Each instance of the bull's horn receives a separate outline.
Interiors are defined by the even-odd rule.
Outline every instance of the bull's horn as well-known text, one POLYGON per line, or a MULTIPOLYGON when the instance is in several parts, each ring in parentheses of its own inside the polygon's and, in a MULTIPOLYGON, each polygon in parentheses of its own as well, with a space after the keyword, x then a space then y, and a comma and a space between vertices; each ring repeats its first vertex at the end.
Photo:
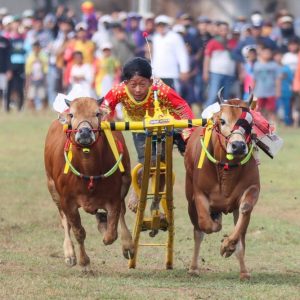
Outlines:
POLYGON ((220 105, 221 104, 225 101, 224 100, 222 94, 224 87, 224 86, 220 88, 217 94, 218 99, 217 99, 220 105))
POLYGON ((249 96, 247 100, 248 104, 248 107, 252 107, 251 106, 254 96, 253 92, 250 86, 249 87, 249 96))
POLYGON ((68 107, 70 107, 71 101, 67 99, 65 99, 65 102, 68 107))
POLYGON ((104 100, 104 97, 101 98, 96 100, 96 101, 98 105, 98 106, 102 106, 101 105, 104 100))

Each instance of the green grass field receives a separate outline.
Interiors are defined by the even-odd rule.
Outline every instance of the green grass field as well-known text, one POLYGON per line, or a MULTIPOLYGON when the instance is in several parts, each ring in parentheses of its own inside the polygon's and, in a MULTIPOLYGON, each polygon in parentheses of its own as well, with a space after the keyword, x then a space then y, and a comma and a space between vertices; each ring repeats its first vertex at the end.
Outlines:
MULTIPOLYGON (((224 216, 222 232, 205 237, 202 248, 201 259, 201 277, 192 277, 187 274, 193 247, 192 227, 187 214, 187 205, 184 194, 184 176, 183 159, 174 150, 174 160, 176 179, 174 190, 175 206, 175 239, 174 270, 168 271, 164 269, 165 250, 154 248, 140 249, 136 270, 129 270, 121 252, 121 247, 119 239, 111 246, 103 246, 102 238, 98 232, 94 216, 81 212, 83 224, 87 232, 86 249, 90 257, 94 276, 82 274, 79 265, 69 269, 64 263, 62 244, 63 240, 63 231, 60 226, 57 209, 51 199, 47 189, 43 163, 43 151, 44 139, 50 122, 57 116, 51 112, 36 114, 25 113, 5 115, 2 111, 0 115, 0 244, 0 299, 300 299, 300 187, 299 168, 300 129, 280 129, 279 131, 285 142, 284 148, 273 161, 262 153, 261 176, 262 189, 259 201, 253 212, 246 240, 246 263, 252 274, 252 279, 248 282, 239 282, 239 267, 234 255, 227 259, 220 257, 219 250, 221 237, 232 229, 232 215, 224 216)), ((133 229, 134 217, 132 212, 127 212, 128 225, 133 229)), ((135 159, 130 136, 126 135, 131 151, 133 164, 135 159)), ((154 240, 159 241, 165 240, 165 233, 160 233, 154 240)), ((142 241, 150 240, 148 234, 142 233, 142 241)))

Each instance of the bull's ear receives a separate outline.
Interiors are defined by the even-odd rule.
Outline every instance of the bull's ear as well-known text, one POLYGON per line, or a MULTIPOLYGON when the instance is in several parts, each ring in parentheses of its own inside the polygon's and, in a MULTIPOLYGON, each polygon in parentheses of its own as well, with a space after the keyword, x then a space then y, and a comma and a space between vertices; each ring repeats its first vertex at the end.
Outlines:
POLYGON ((67 99, 65 99, 65 102, 68 107, 70 107, 71 101, 67 99))
POLYGON ((96 100, 96 101, 99 107, 100 105, 101 107, 102 102, 103 104, 104 98, 104 97, 101 98, 96 100))
POLYGON ((58 116, 58 120, 61 124, 65 125, 63 124, 67 124, 67 121, 66 114, 62 113, 61 112, 58 116))
POLYGON ((224 87, 223 85, 219 90, 217 94, 217 99, 220 105, 221 104, 225 101, 224 100, 222 94, 224 87))

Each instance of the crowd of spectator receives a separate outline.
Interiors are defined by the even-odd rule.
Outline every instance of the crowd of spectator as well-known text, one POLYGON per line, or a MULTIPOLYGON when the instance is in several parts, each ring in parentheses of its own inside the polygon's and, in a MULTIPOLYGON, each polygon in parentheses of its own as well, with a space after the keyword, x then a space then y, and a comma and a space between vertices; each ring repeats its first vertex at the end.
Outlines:
POLYGON ((249 18, 240 15, 230 24, 221 20, 214 20, 202 15, 197 18, 183 12, 174 18, 164 15, 155 16, 151 13, 140 15, 134 12, 116 12, 106 14, 96 11, 92 2, 87 1, 82 4, 80 13, 76 14, 72 8, 59 5, 54 13, 47 13, 40 11, 25 10, 21 16, 10 15, 6 8, 0 8, 0 86, 3 109, 8 112, 13 108, 21 110, 25 107, 35 110, 41 110, 52 105, 58 92, 68 93, 73 87, 79 86, 95 97, 102 97, 117 83, 121 82, 121 68, 127 60, 135 56, 145 57, 151 61, 154 76, 158 77, 177 91, 189 104, 197 114, 205 107, 215 102, 218 90, 224 85, 224 98, 237 97, 242 98, 246 101, 251 89, 258 100, 258 106, 270 121, 280 120, 287 126, 299 126, 300 92, 300 56, 299 29, 293 15, 285 10, 281 10, 271 19, 266 19, 261 12, 253 12, 249 18))

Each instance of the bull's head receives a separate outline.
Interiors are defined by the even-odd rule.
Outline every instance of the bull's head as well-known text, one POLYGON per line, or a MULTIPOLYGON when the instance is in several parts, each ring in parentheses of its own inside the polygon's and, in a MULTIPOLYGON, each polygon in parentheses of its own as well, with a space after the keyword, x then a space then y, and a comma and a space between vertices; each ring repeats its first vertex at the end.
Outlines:
POLYGON ((70 107, 67 111, 60 115, 59 119, 63 124, 67 124, 70 129, 75 133, 74 142, 84 147, 87 147, 93 144, 96 140, 96 133, 99 131, 100 121, 103 116, 106 112, 100 108, 103 99, 96 100, 91 98, 86 97, 82 97, 74 100, 73 101, 65 100, 66 104, 70 107))
POLYGON ((223 88, 221 88, 218 93, 218 101, 221 108, 219 112, 214 115, 214 121, 218 129, 219 134, 226 138, 226 143, 225 148, 227 153, 236 156, 242 156, 247 154, 249 150, 248 147, 248 142, 250 141, 252 125, 253 122, 251 113, 249 112, 249 108, 253 100, 253 93, 251 93, 247 102, 243 101, 239 99, 234 99, 225 101, 222 96, 222 92, 223 88))

